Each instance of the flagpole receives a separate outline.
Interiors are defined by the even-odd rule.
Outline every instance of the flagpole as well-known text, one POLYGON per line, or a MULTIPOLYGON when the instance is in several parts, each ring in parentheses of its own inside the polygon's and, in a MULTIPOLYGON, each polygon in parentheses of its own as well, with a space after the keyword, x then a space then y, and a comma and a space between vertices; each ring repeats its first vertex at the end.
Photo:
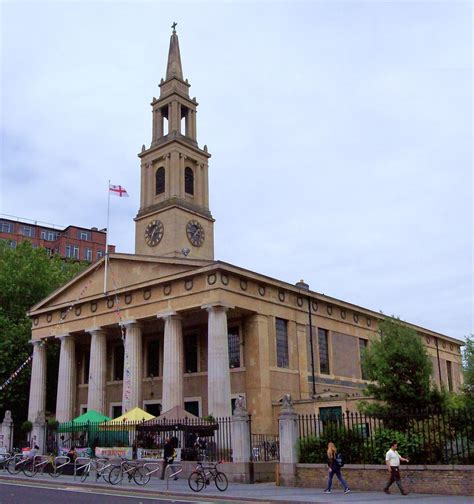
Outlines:
POLYGON ((109 257, 108 250, 109 228, 109 224, 110 202, 110 178, 108 181, 108 196, 107 213, 106 236, 105 262, 104 275, 104 294, 108 293, 107 292, 107 281, 108 263, 109 257))

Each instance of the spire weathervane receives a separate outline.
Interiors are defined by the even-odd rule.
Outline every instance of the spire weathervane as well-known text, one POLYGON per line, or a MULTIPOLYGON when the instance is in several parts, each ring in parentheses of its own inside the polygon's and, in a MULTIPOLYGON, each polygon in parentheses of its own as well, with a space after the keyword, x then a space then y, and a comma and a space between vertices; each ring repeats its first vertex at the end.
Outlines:
POLYGON ((172 26, 171 26, 173 30, 173 33, 176 33, 176 29, 177 23, 175 22, 173 22, 172 26))

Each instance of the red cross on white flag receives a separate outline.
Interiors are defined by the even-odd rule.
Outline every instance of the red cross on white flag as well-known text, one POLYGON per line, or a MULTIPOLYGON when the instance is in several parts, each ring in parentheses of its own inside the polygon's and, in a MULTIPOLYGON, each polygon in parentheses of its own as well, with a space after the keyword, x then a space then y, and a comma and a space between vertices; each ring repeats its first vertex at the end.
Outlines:
POLYGON ((109 184, 109 192, 114 195, 121 197, 129 197, 129 196, 126 190, 123 186, 119 185, 113 185, 109 184))

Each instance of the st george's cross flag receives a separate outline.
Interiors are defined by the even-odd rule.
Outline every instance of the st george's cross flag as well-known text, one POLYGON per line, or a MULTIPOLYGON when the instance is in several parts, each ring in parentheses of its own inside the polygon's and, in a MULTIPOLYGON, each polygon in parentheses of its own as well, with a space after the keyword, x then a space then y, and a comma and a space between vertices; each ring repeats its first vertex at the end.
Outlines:
POLYGON ((129 196, 126 190, 123 186, 119 185, 115 185, 109 184, 109 193, 121 197, 129 197, 129 196))

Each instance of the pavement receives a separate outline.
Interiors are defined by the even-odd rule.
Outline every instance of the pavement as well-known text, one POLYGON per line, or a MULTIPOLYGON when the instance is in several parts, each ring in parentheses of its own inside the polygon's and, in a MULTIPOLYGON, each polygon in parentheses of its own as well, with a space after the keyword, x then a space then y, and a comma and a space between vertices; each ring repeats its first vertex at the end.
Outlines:
POLYGON ((127 490, 132 491, 134 495, 142 494, 143 496, 172 497, 187 500, 197 500, 225 502, 240 502, 265 503, 274 502, 280 504, 319 503, 323 504, 344 502, 361 503, 387 503, 398 504, 402 502, 410 502, 418 504, 474 504, 474 496, 453 496, 411 493, 406 496, 402 496, 395 487, 389 496, 380 491, 367 492, 359 491, 352 491, 345 495, 340 487, 335 486, 331 494, 325 494, 322 489, 277 486, 273 483, 263 483, 249 484, 229 483, 228 491, 222 492, 218 491, 213 483, 198 493, 191 491, 185 478, 175 481, 169 479, 168 483, 157 478, 152 478, 146 486, 138 486, 133 482, 125 481, 117 486, 113 486, 101 480, 96 483, 92 474, 83 484, 72 476, 63 475, 56 480, 45 474, 38 474, 33 478, 29 478, 21 474, 13 476, 6 472, 0 472, 0 486, 17 483, 50 488, 58 488, 67 487, 70 491, 77 487, 78 491, 85 488, 106 491, 110 493, 127 490))

